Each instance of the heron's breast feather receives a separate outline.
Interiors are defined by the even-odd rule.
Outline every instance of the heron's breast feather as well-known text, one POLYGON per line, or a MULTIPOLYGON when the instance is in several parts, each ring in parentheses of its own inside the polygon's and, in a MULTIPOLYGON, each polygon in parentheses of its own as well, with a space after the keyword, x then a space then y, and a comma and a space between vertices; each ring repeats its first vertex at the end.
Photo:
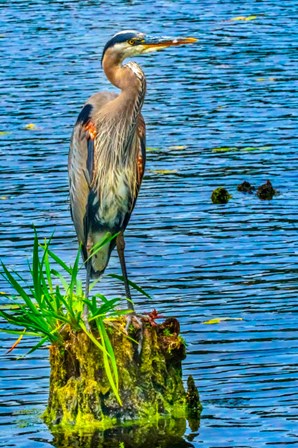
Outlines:
POLYGON ((131 193, 127 181, 125 174, 120 174, 112 179, 107 180, 104 184, 101 189, 102 193, 100 202, 99 215, 100 222, 108 227, 113 228, 117 227, 121 228, 123 222, 126 215, 129 211, 131 202, 131 193))

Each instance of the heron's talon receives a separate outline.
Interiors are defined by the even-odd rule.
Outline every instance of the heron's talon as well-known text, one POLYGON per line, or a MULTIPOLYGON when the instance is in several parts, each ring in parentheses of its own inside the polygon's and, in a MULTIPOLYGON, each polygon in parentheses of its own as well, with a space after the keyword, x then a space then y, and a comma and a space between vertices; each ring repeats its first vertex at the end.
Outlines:
POLYGON ((84 307, 83 313, 82 315, 82 319, 88 332, 91 332, 91 329, 90 324, 88 320, 88 311, 87 307, 84 307))
POLYGON ((138 344, 138 355, 140 355, 142 350, 143 345, 144 333, 144 327, 143 320, 142 316, 139 316, 135 314, 137 313, 132 313, 127 316, 127 320, 125 328, 126 332, 128 333, 130 325, 140 330, 140 334, 138 344))
POLYGON ((90 324, 88 320, 89 319, 84 319, 83 317, 83 321, 88 332, 91 333, 91 329, 90 324))
POLYGON ((126 321, 125 331, 128 333, 130 325, 132 324, 132 314, 128 314, 126 321))

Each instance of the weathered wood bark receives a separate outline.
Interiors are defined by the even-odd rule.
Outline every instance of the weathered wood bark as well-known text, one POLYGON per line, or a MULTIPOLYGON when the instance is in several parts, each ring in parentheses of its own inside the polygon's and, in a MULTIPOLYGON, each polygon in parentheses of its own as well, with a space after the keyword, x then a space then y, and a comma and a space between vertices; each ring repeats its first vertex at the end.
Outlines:
POLYGON ((119 375, 119 394, 124 405, 120 406, 109 384, 103 365, 102 353, 84 332, 75 332, 65 329, 65 342, 64 347, 52 345, 50 349, 50 362, 51 368, 49 402, 43 418, 49 425, 70 426, 75 429, 99 428, 103 429, 110 428, 124 421, 145 422, 155 421, 162 416, 169 416, 177 418, 186 418, 188 413, 192 414, 200 411, 199 399, 194 383, 187 394, 183 386, 181 361, 185 358, 185 344, 179 333, 179 322, 175 319, 168 319, 161 325, 152 326, 149 321, 144 323, 142 352, 138 355, 138 344, 131 339, 138 341, 140 331, 136 325, 132 326, 128 338, 125 332, 125 318, 111 322, 107 321, 106 326, 116 357, 119 375))

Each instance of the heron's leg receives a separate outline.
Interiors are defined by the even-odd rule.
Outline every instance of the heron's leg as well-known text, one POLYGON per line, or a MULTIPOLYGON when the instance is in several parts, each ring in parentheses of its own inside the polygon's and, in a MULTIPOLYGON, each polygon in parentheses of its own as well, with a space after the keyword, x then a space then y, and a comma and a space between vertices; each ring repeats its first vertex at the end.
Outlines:
POLYGON ((134 313, 134 307, 131 298, 130 288, 129 286, 126 267, 124 252, 125 248, 125 244, 124 237, 122 232, 120 232, 116 239, 116 242, 118 254, 121 266, 121 268, 124 280, 125 289, 128 305, 128 309, 133 311, 134 313))
POLYGON ((132 311, 127 317, 126 331, 127 331, 134 318, 140 327, 140 334, 138 346, 138 353, 140 354, 142 349, 143 343, 143 323, 141 318, 136 315, 131 297, 127 274, 125 259, 124 253, 125 245, 124 237, 122 231, 117 237, 116 241, 117 249, 123 275, 126 295, 128 305, 128 309, 132 311))
MULTIPOLYGON (((85 292, 85 296, 87 300, 89 297, 90 276, 91 272, 91 262, 90 260, 86 262, 86 277, 85 292)), ((83 312, 82 317, 87 328, 90 332, 90 326, 88 320, 88 307, 85 302, 83 309, 83 312)))

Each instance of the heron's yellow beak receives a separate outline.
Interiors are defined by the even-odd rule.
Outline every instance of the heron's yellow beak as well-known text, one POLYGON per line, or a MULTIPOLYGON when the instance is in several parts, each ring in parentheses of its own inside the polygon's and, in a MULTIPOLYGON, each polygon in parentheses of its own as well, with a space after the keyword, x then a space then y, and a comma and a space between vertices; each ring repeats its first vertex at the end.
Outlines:
POLYGON ((189 44, 197 42, 198 39, 192 37, 178 38, 151 38, 146 36, 144 40, 141 44, 144 49, 144 52, 154 51, 172 46, 176 46, 180 45, 189 44))

